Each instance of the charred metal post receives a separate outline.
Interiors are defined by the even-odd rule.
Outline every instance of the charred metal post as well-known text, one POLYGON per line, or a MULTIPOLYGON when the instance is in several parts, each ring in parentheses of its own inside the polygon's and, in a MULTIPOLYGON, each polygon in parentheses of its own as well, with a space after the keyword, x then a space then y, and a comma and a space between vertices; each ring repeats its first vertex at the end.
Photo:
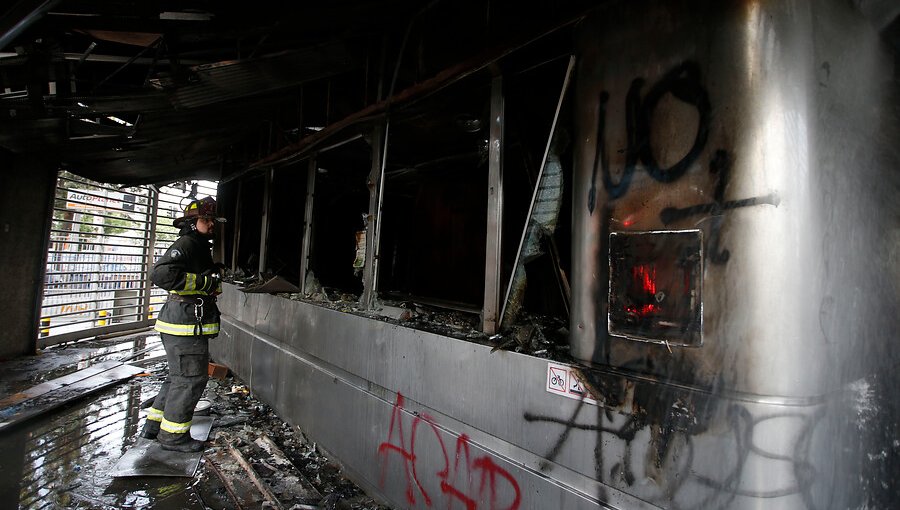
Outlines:
POLYGON ((502 181, 502 149, 504 118, 503 76, 498 75, 493 78, 491 86, 491 114, 489 148, 489 162, 486 248, 484 302, 482 320, 482 331, 488 334, 496 334, 498 327, 498 315, 500 288, 500 274, 503 206, 502 181))
MULTIPOLYGON (((524 265, 529 256, 534 257, 539 251, 538 245, 540 241, 542 228, 555 227, 559 211, 559 204, 561 200, 561 169, 558 155, 550 153, 557 136, 556 130, 562 105, 566 97, 574 68, 575 60, 574 54, 569 60, 549 134, 533 193, 516 256, 514 266, 501 307, 499 327, 509 320, 507 313, 514 317, 519 307, 510 303, 513 287, 524 287, 525 279, 524 265), (544 196, 542 202, 546 201, 547 205, 536 211, 535 206, 542 191, 544 196), (552 184, 545 183, 547 174, 552 174, 552 184)), ((568 309, 568 292, 563 291, 563 298, 568 309)), ((562 275, 557 274, 557 280, 562 280, 562 275)))
POLYGON ((151 188, 148 199, 149 225, 148 237, 144 255, 143 294, 143 310, 144 316, 143 321, 138 322, 145 322, 151 320, 151 312, 150 312, 152 288, 153 284, 150 280, 150 272, 154 263, 154 251, 156 243, 156 237, 158 218, 159 192, 151 188))
POLYGON ((242 201, 243 179, 238 179, 236 194, 236 200, 234 216, 234 234, 232 250, 231 270, 234 272, 239 268, 238 263, 241 227, 242 201))
POLYGON ((26 2, 15 2, 0 19, 0 48, 4 48, 24 32, 33 24, 40 19, 50 10, 58 4, 60 0, 46 0, 44 1, 37 0, 26 2))
POLYGON ((260 242, 258 273, 262 274, 265 270, 267 265, 268 239, 269 237, 268 233, 271 213, 272 191, 274 176, 274 168, 270 168, 267 172, 265 178, 262 212, 260 242))
POLYGON ((367 308, 372 308, 377 294, 378 249, 381 219, 385 165, 389 126, 389 121, 386 121, 384 126, 378 125, 373 129, 371 145, 372 149, 372 167, 367 182, 370 194, 368 218, 366 226, 366 259, 363 271, 364 289, 360 302, 367 308))
MULTIPOLYGON (((377 294, 377 250, 380 227, 381 201, 383 194, 383 184, 389 126, 389 119, 386 115, 384 126, 378 124, 374 126, 371 140, 372 158, 372 166, 367 182, 370 194, 369 205, 369 210, 366 223, 366 258, 363 270, 363 291, 359 301, 367 309, 372 308, 377 294)), ((387 57, 387 37, 382 40, 381 54, 379 59, 378 82, 376 98, 379 102, 383 99, 386 61, 387 57)), ((392 94, 397 72, 395 68, 394 79, 391 83, 388 97, 392 94)), ((397 64, 399 68, 399 56, 397 64)))
POLYGON ((311 249, 310 245, 312 237, 313 220, 316 172, 317 172, 317 154, 313 153, 309 158, 307 174, 307 192, 305 206, 303 229, 303 238, 301 248, 300 283, 301 294, 306 295, 307 291, 306 287, 307 275, 309 268, 309 257, 311 249))

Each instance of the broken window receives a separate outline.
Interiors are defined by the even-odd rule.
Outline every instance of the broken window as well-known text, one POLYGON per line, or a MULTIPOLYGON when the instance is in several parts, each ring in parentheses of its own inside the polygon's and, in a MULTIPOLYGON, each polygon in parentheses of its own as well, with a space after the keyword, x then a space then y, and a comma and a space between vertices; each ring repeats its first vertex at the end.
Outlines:
POLYGON ((701 294, 702 263, 701 248, 701 230, 686 231, 630 232, 615 232, 610 234, 609 253, 610 274, 609 289, 609 333, 634 339, 676 345, 696 346, 701 344, 702 321, 701 294))
POLYGON ((234 264, 236 273, 246 275, 256 275, 259 271, 260 244, 261 228, 261 218, 263 214, 263 198, 265 181, 263 175, 250 175, 241 180, 238 193, 238 199, 235 212, 236 228, 235 243, 237 247, 234 264))
POLYGON ((567 324, 569 298, 571 199, 571 80, 572 63, 567 54, 558 55, 564 42, 550 39, 517 55, 506 64, 510 69, 505 80, 506 117, 504 167, 504 231, 502 279, 505 304, 501 326, 505 329, 532 322, 547 323, 550 317, 561 327, 567 324), (536 61, 542 64, 537 66, 530 65, 536 61))
POLYGON ((484 286, 488 159, 490 82, 482 75, 456 85, 404 111, 391 121, 385 176, 381 242, 379 257, 379 293, 387 299, 414 299, 479 310, 483 300, 484 286))
MULTIPOLYGON (((316 161, 315 192, 309 266, 311 276, 327 293, 352 294, 352 299, 357 299, 362 292, 363 286, 361 267, 353 262, 357 259, 357 233, 365 230, 369 207, 368 175, 371 169, 371 146, 363 139, 356 139, 339 147, 319 154, 316 161)), ((315 294, 317 285, 313 285, 306 290, 315 294)))
POLYGON ((279 276, 298 286, 300 285, 300 272, 307 179, 307 163, 303 162, 274 170, 270 192, 270 205, 267 230, 266 273, 279 276))
MULTIPOLYGON (((363 278, 368 264, 374 265, 377 278, 373 289, 381 303, 404 302, 463 312, 476 331, 481 329, 478 318, 485 308, 486 277, 498 278, 499 295, 494 308, 510 303, 509 327, 534 323, 536 317, 553 317, 556 329, 564 329, 568 315, 568 298, 571 150, 571 116, 567 103, 561 104, 562 91, 571 71, 571 31, 562 30, 410 101, 397 103, 385 116, 366 119, 312 145, 302 157, 313 158, 314 185, 307 247, 303 247, 304 199, 310 165, 306 159, 290 168, 275 168, 270 197, 268 231, 260 231, 265 179, 244 177, 238 204, 242 216, 236 237, 238 265, 257 272, 246 263, 266 243, 266 269, 304 287, 307 295, 344 301, 360 299, 367 283, 363 278), (500 267, 487 267, 488 242, 491 124, 497 111, 502 123, 502 201, 500 267), (378 246, 372 250, 372 199, 380 199, 378 246), (383 191, 374 186, 382 170, 373 156, 384 150, 383 191), (308 250, 305 275, 301 275, 304 249, 308 250), (501 80, 503 109, 497 107, 501 80), (386 138, 377 137, 379 123, 386 138)), ((374 99, 373 81, 364 73, 304 84, 298 98, 300 127, 288 136, 311 137, 374 99)), ((391 40, 386 47, 403 55, 381 84, 382 96, 416 84, 421 72, 430 77, 430 66, 445 67, 459 60, 434 44, 430 13, 416 23, 407 46, 391 40)))

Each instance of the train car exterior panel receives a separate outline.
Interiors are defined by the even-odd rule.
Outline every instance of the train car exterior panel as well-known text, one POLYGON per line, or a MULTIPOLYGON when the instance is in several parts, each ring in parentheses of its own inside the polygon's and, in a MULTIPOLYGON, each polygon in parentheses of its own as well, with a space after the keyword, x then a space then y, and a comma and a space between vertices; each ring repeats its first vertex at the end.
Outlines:
MULTIPOLYGON (((629 440, 632 455, 656 460, 625 478, 602 474, 609 484, 665 507, 750 508, 764 500, 768 508, 856 508, 879 499, 857 473, 876 473, 883 468, 864 451, 880 425, 897 421, 888 393, 893 375, 898 273, 888 254, 896 252, 898 168, 898 122, 894 56, 871 24, 853 6, 840 2, 623 2, 600 11, 581 26, 578 70, 573 230, 573 282, 572 354, 597 369, 622 374, 625 387, 632 381, 651 381, 653 386, 630 407, 635 428, 651 430, 650 440, 629 440), (687 281, 693 263, 681 247, 663 240, 662 233, 694 230, 702 232, 702 279, 687 281), (702 318, 663 314, 676 295, 702 297, 702 318), (624 254, 612 241, 639 233, 647 239, 624 254), (702 323, 702 341, 690 340, 691 327, 702 323), (730 473, 724 484, 709 477, 708 472, 730 473), (719 489, 719 496, 706 500, 709 489, 719 489)), ((598 400, 618 395, 599 382, 591 385, 598 400)), ((602 464, 621 462, 621 452, 603 450, 602 464)))

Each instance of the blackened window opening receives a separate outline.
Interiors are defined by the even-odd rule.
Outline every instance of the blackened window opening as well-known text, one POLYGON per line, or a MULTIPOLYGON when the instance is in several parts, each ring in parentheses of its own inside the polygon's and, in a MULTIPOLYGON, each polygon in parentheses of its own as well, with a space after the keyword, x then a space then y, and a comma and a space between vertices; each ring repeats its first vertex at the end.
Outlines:
POLYGON ((237 255, 237 268, 246 275, 250 276, 255 275, 259 272, 260 242, 263 212, 264 177, 260 175, 254 175, 243 179, 240 196, 240 228, 237 255))
MULTIPOLYGON (((317 283, 327 291, 332 290, 351 294, 358 299, 363 289, 362 268, 353 266, 357 256, 357 232, 365 231, 369 207, 368 177, 371 169, 371 147, 362 138, 319 155, 317 161, 312 238, 310 249, 310 270, 317 283)), ((317 289, 314 284, 308 291, 315 293, 317 289)))
POLYGON ((275 170, 271 193, 271 213, 269 218, 267 263, 266 272, 283 278, 300 287, 300 265, 307 186, 307 165, 305 160, 304 162, 275 170))
POLYGON ((504 85, 505 107, 504 200, 504 229, 501 276, 503 299, 515 267, 517 254, 535 187, 542 186, 532 212, 532 221, 541 225, 537 244, 523 246, 524 280, 514 280, 510 294, 510 313, 505 318, 504 329, 524 323, 537 316, 553 317, 565 323, 568 319, 568 277, 570 273, 571 207, 572 143, 571 86, 561 107, 555 133, 551 133, 554 115, 559 102, 569 61, 566 40, 554 37, 519 52, 506 62, 508 70, 504 85), (544 155, 551 134, 555 137, 544 169, 542 182, 538 182, 544 155))
POLYGON ((392 118, 387 156, 379 266, 379 294, 388 299, 422 299, 435 304, 479 311, 483 301, 487 204, 489 88, 489 76, 480 73, 443 91, 392 118))

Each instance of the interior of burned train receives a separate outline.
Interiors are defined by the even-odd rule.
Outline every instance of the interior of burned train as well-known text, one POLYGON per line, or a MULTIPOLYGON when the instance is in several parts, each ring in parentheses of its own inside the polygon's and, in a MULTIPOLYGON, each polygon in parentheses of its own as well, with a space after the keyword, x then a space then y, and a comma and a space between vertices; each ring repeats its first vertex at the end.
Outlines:
MULTIPOLYGON (((501 71, 504 108, 503 201, 500 279, 510 299, 504 332, 525 328, 511 348, 544 354, 567 349, 571 189, 571 34, 565 28, 412 103, 397 105, 386 128, 374 133, 363 120, 314 148, 292 155, 288 164, 246 171, 279 143, 275 131, 233 149, 235 173, 225 173, 219 186, 220 205, 236 219, 223 225, 221 254, 233 281, 252 288, 278 277, 297 287, 296 292, 282 292, 284 298, 308 300, 349 311, 376 313, 385 306, 406 325, 439 330, 482 342, 492 335, 481 334, 481 311, 485 294, 485 267, 492 82, 501 71), (568 163, 557 165, 550 195, 541 195, 545 226, 528 238, 533 245, 524 257, 520 250, 536 184, 552 144, 552 159, 568 163), (366 226, 377 214, 380 222, 375 295, 364 297, 366 226), (381 211, 368 209, 377 181, 383 178, 381 211), (524 269, 523 277, 511 278, 517 261, 524 269), (259 219, 262 213, 268 218, 265 232, 259 219), (374 299, 374 306, 367 307, 365 299, 374 299)), ((304 139, 360 109, 378 93, 375 81, 362 72, 304 84, 295 98, 282 108, 277 130, 304 139)), ((420 77, 443 65, 440 40, 448 36, 440 28, 425 24, 410 34, 391 82, 395 91, 414 86, 420 77)))

